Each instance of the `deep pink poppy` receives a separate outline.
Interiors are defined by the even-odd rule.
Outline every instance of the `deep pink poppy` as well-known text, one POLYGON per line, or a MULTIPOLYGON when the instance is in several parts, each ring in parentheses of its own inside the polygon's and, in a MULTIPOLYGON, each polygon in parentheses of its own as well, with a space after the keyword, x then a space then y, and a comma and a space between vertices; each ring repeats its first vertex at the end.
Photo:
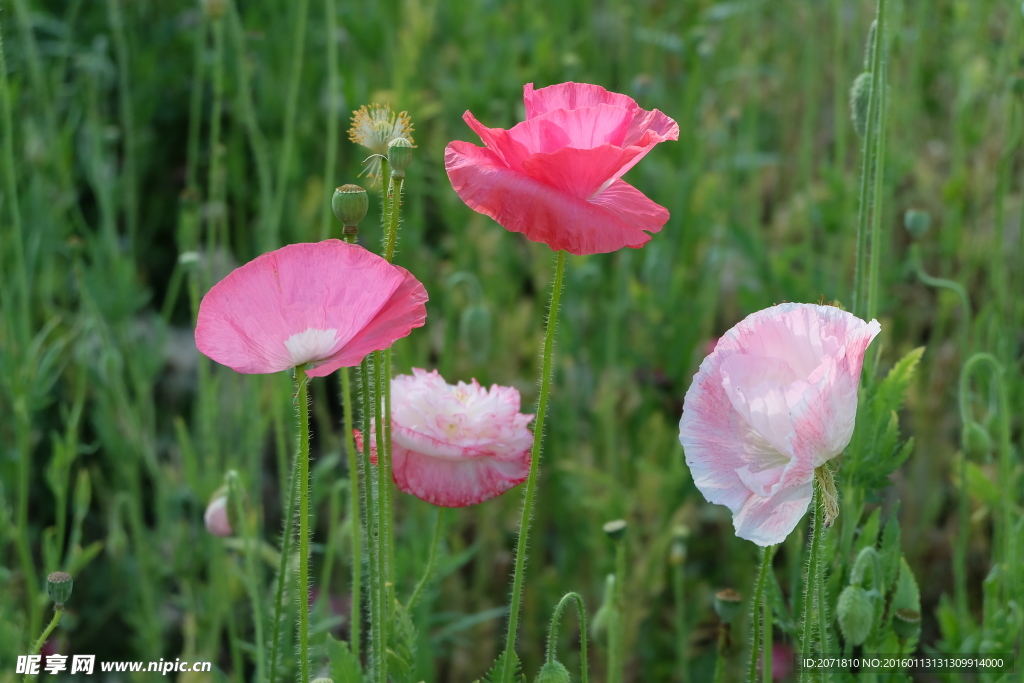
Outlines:
POLYGON ((814 469, 841 453, 852 437, 857 409, 859 380, 865 351, 880 329, 878 321, 866 322, 833 306, 785 303, 754 313, 724 334, 701 365, 685 397, 679 437, 695 484, 709 502, 726 506, 732 511, 736 535, 764 546, 782 542, 799 522, 811 501, 814 469))
POLYGON ((624 247, 639 248, 651 239, 649 233, 659 232, 670 216, 667 211, 620 178, 658 143, 679 138, 676 122, 658 110, 646 111, 626 95, 610 92, 600 86, 570 82, 535 90, 532 83, 523 87, 527 120, 508 130, 486 128, 467 110, 463 118, 485 143, 485 149, 463 141, 452 141, 446 149, 445 166, 454 189, 469 207, 492 218, 509 230, 524 234, 528 239, 576 254, 608 253, 624 247))
POLYGON ((422 284, 410 273, 359 246, 336 240, 315 243, 293 244, 263 255, 233 271, 209 291, 201 302, 195 335, 197 348, 208 357, 241 373, 271 373, 302 365, 313 365, 306 374, 316 377, 328 375, 339 367, 357 365, 369 352, 389 348, 393 342, 425 323, 427 294, 422 284))

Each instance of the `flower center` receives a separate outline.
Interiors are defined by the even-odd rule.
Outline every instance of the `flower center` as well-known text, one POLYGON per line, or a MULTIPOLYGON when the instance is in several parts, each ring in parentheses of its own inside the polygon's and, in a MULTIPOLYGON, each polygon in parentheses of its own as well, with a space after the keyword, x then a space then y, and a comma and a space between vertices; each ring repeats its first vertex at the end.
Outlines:
POLYGON ((328 330, 313 328, 309 328, 304 331, 291 336, 285 341, 285 345, 289 352, 293 365, 322 362, 331 355, 337 342, 337 330, 333 329, 328 330))

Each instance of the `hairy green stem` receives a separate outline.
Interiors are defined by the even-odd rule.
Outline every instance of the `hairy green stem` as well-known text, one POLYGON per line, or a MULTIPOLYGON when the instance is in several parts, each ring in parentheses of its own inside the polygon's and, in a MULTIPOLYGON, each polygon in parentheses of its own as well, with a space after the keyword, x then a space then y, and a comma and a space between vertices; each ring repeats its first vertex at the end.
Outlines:
POLYGON ((586 613, 582 597, 577 592, 569 592, 559 602, 554 611, 549 629, 546 656, 546 660, 549 664, 555 662, 555 651, 557 647, 559 625, 561 620, 561 616, 567 604, 572 600, 576 603, 580 628, 581 674, 581 683, 588 683, 587 631, 586 624, 586 613))
POLYGON ((379 495, 379 469, 373 466, 371 458, 371 434, 373 414, 373 406, 375 402, 374 387, 369 356, 360 363, 359 379, 361 388, 361 415, 366 522, 366 532, 368 547, 370 588, 369 592, 370 602, 371 673, 375 679, 381 667, 380 661, 385 658, 385 642, 382 638, 383 619, 381 593, 381 577, 379 569, 379 545, 381 541, 379 534, 379 509, 377 503, 379 495))
MULTIPOLYGON (((325 196, 330 197, 335 185, 333 180, 336 167, 339 113, 335 110, 340 91, 337 60, 336 17, 335 0, 324 0, 325 18, 324 28, 327 37, 325 53, 327 76, 327 119, 325 127, 325 145, 326 149, 324 171, 325 196)), ((324 240, 329 237, 333 214, 331 202, 324 202, 321 217, 320 239, 324 240)))
POLYGON ((277 680, 277 664, 280 645, 282 614, 284 603, 284 588, 287 578, 288 562, 291 552, 291 544, 295 528, 295 509, 297 502, 297 488, 299 484, 300 464, 297 456, 293 461, 289 477, 282 533, 282 539, 275 593, 273 629, 269 667, 269 677, 271 681, 277 680))
POLYGON ((557 254, 542 356, 542 370, 531 460, 524 498, 517 546, 505 650, 505 665, 501 677, 501 683, 511 683, 514 669, 509 665, 515 646, 527 545, 532 514, 533 498, 535 493, 547 406, 550 387, 554 337, 565 268, 566 252, 561 250, 557 254))
POLYGON ((308 379, 303 365, 295 368, 296 377, 297 405, 299 420, 299 475, 298 479, 299 495, 299 546, 298 599, 299 619, 298 626, 300 683, 309 683, 310 677, 309 644, 309 553, 310 531, 309 508, 309 428, 308 379))
MULTIPOLYGON (((760 613, 762 605, 764 588, 767 575, 770 571, 775 549, 775 545, 762 548, 762 559, 755 588, 754 599, 752 605, 753 641, 750 657, 748 679, 749 683, 756 683, 757 677, 757 665, 761 648, 762 626, 760 613)), ((770 607, 765 602, 765 658, 764 681, 770 681, 770 655, 771 635, 768 631, 770 617, 770 607)))

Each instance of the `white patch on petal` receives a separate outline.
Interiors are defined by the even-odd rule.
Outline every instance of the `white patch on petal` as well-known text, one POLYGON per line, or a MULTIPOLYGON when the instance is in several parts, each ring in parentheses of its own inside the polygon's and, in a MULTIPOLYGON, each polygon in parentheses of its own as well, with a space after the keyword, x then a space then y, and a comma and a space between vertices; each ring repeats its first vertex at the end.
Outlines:
POLYGON ((297 366, 308 363, 316 364, 325 360, 331 355, 337 342, 337 330, 333 329, 326 330, 313 328, 309 328, 303 332, 292 335, 285 341, 285 345, 289 352, 293 365, 297 366))

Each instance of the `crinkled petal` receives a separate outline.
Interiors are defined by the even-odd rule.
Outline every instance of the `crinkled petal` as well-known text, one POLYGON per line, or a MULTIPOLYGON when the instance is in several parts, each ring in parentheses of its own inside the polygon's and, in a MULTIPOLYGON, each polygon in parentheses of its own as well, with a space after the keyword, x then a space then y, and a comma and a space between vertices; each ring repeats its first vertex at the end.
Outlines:
POLYGON ((738 512, 734 514, 733 523, 737 536, 751 541, 761 546, 768 546, 780 543, 788 537, 806 512, 812 497, 812 484, 810 480, 803 484, 789 487, 770 497, 750 496, 738 512))
POLYGON ((636 102, 628 96, 610 91, 600 86, 582 83, 568 82, 537 89, 531 83, 524 85, 524 101, 527 120, 556 109, 573 109, 583 107, 591 107, 603 104, 611 105, 631 110, 639 108, 636 102))
POLYGON ((608 253, 624 247, 638 248, 651 239, 645 231, 658 232, 667 220, 668 212, 622 181, 618 181, 588 201, 511 170, 493 153, 468 143, 455 141, 446 148, 445 164, 453 187, 462 200, 471 208, 492 218, 508 230, 522 233, 530 240, 547 244, 554 250, 566 250, 574 254, 608 253))
POLYGON ((581 199, 588 199, 619 176, 621 169, 631 162, 644 151, 639 147, 624 148, 606 145, 592 149, 580 149, 565 147, 551 153, 540 153, 531 155, 522 165, 522 171, 533 179, 554 187, 581 199))
POLYGON ((435 457, 405 448, 396 440, 393 444, 392 464, 394 481, 400 490, 433 504, 444 507, 460 507, 477 504, 497 496, 526 480, 529 472, 530 452, 528 447, 514 458, 500 460, 488 457, 465 457, 461 458, 435 457))
POLYGON ((678 139, 679 129, 677 122, 657 109, 649 111, 638 108, 634 113, 621 143, 624 146, 631 146, 635 145, 652 147, 661 142, 678 139))
POLYGON ((631 110, 604 104, 577 109, 555 109, 517 124, 508 131, 510 137, 532 153, 550 153, 565 147, 588 149, 605 145, 621 146, 634 117, 631 110))

